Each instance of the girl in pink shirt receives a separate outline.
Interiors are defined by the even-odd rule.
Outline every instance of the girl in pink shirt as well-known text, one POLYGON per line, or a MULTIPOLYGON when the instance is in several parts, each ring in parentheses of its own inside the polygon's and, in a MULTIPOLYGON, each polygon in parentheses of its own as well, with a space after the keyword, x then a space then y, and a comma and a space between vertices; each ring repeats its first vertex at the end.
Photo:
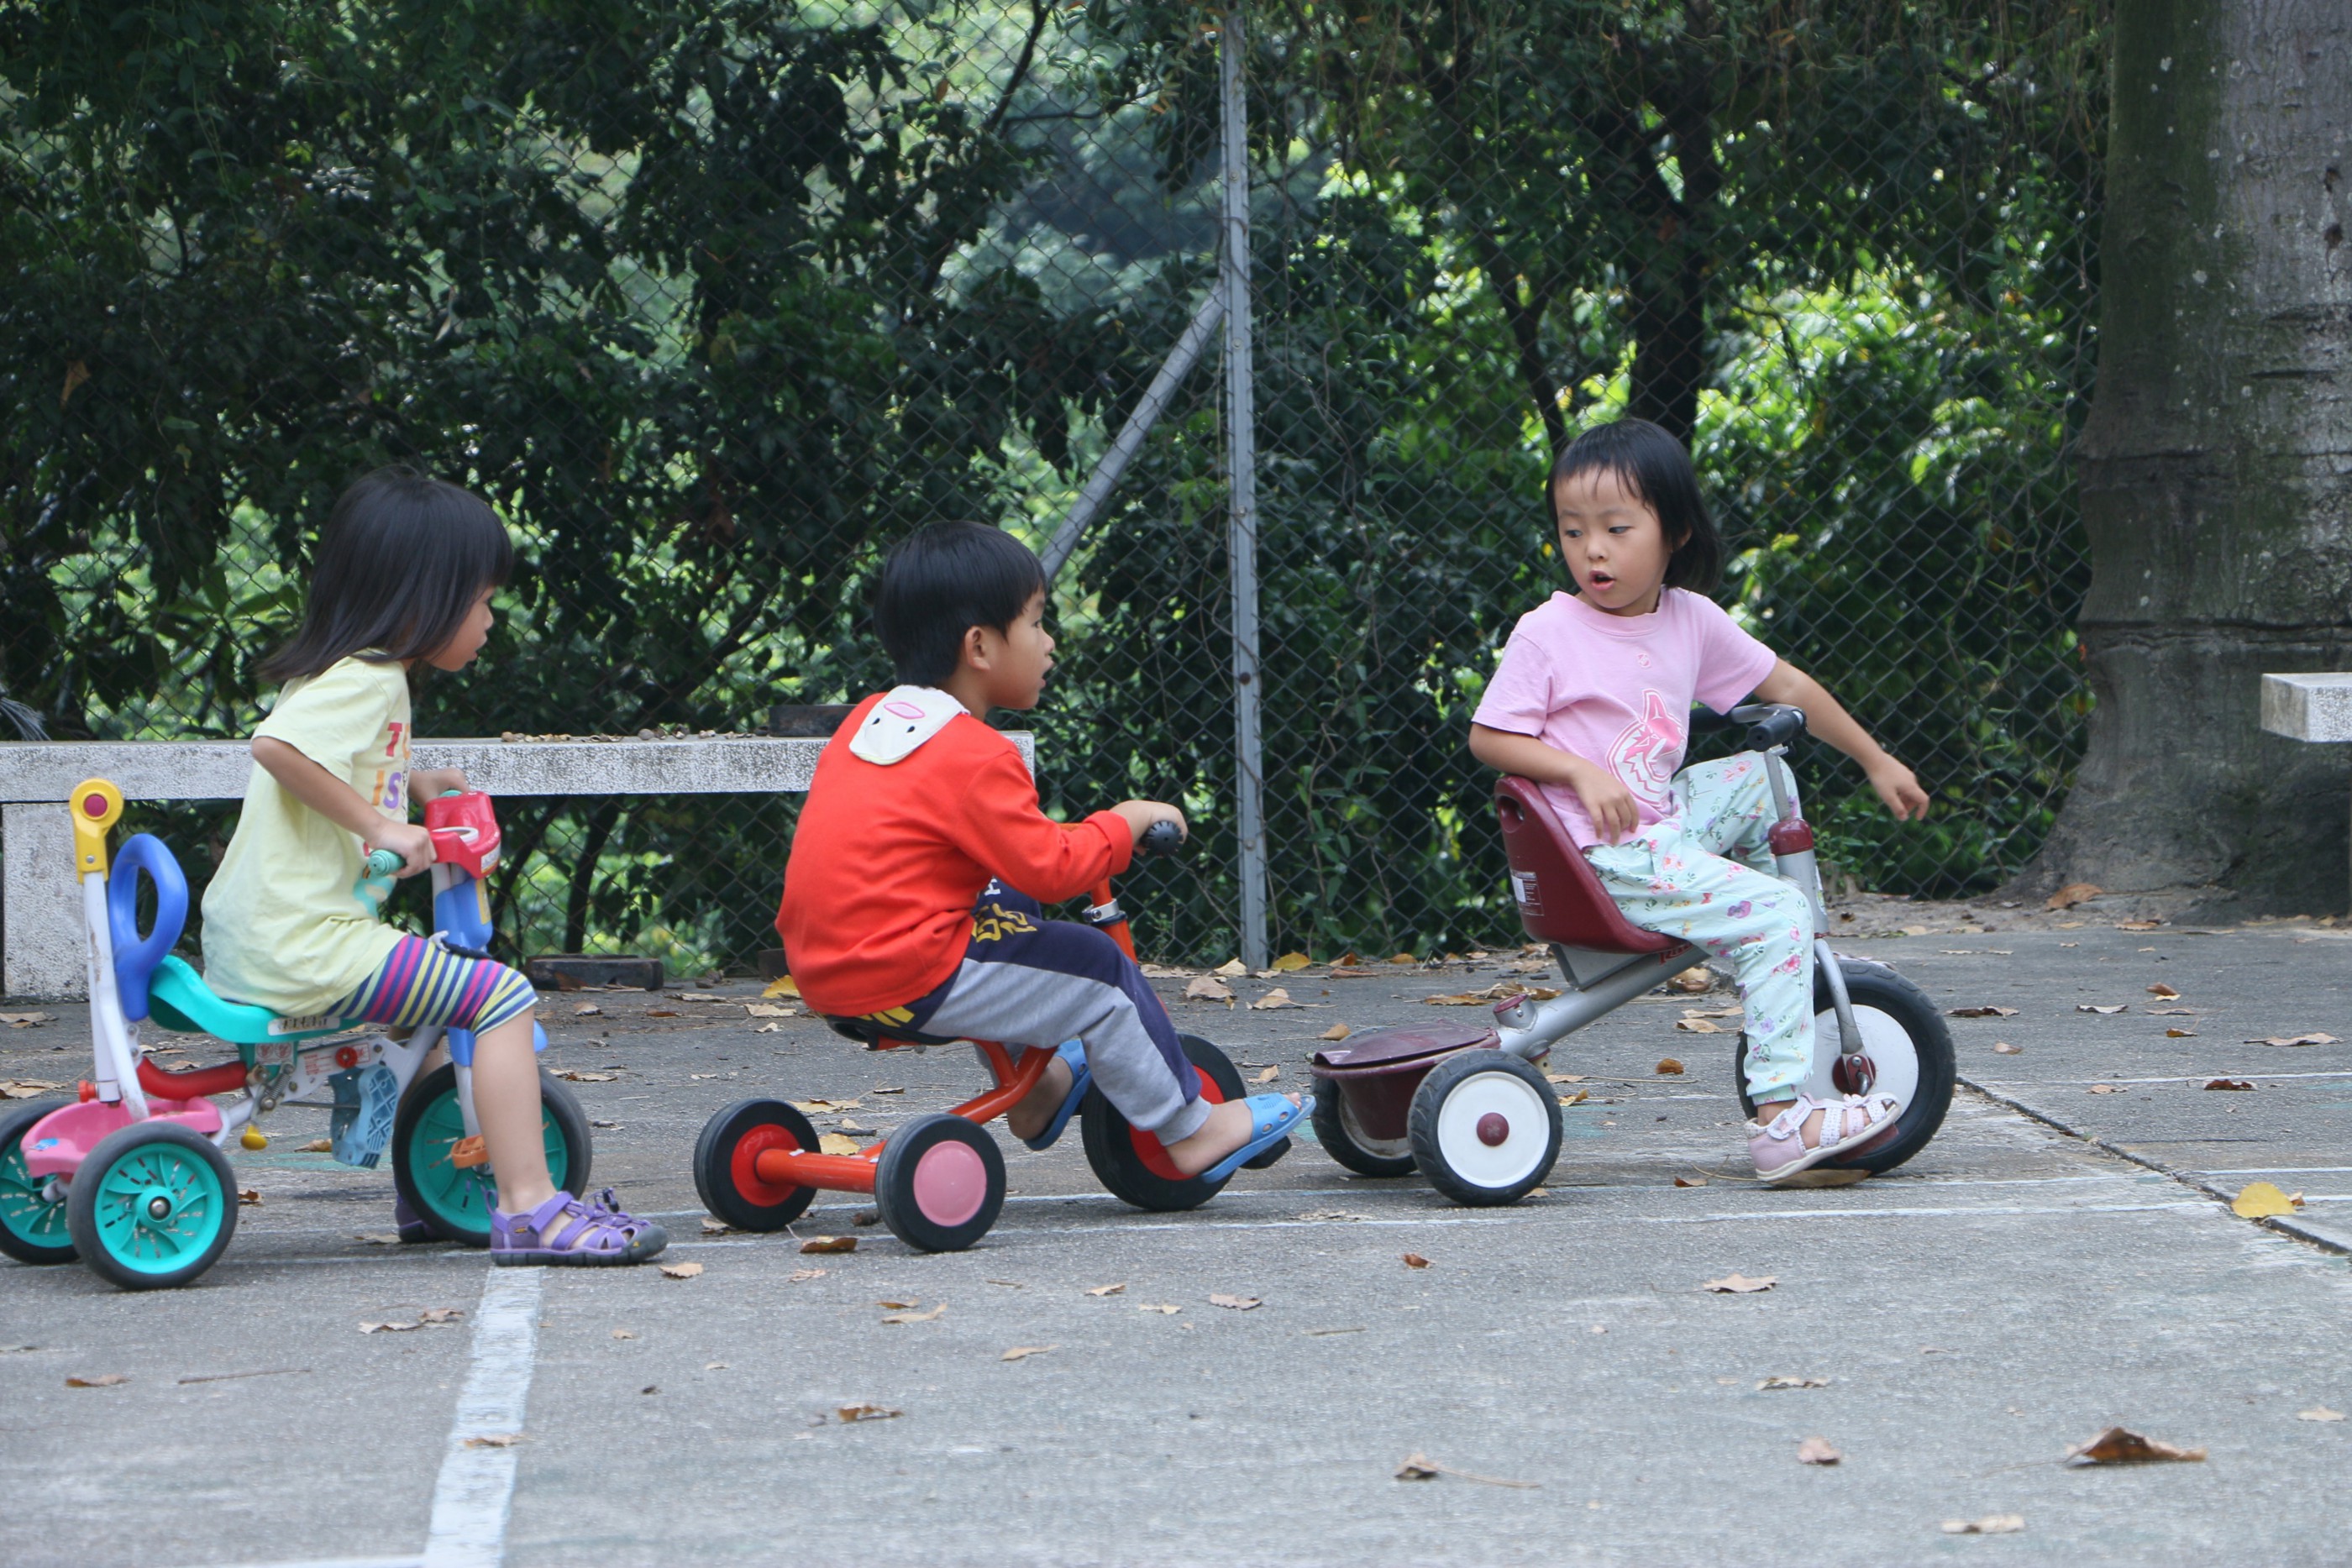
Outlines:
POLYGON ((1810 732, 1854 758, 1897 821, 1923 818, 1929 801, 1912 772, 1891 757, 1811 677, 1778 657, 1706 596, 1719 580, 1722 548, 1685 449, 1650 422, 1628 418, 1588 431, 1561 452, 1549 481, 1560 552, 1579 591, 1559 594, 1519 620, 1472 723, 1471 751, 1484 763, 1538 782, 1628 923, 1698 944, 1736 968, 1746 1016, 1748 1085, 1757 1109, 1749 1143, 1760 1176, 1784 1180, 1841 1150, 1851 1153, 1892 1127, 1900 1108, 1884 1095, 1825 1105, 1799 1092, 1811 1069, 1814 1030, 1811 916, 1802 893, 1773 874, 1766 837, 1773 814, 1769 780, 1754 754, 1682 768, 1693 700, 1723 713, 1748 697, 1802 707, 1810 732))

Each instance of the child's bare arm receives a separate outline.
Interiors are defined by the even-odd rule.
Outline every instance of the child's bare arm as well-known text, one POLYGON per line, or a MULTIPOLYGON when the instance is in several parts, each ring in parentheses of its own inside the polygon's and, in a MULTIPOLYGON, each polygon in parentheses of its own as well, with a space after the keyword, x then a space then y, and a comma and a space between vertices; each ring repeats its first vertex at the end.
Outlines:
POLYGON ((1603 841, 1613 844, 1634 832, 1639 825, 1639 808, 1629 789, 1615 775, 1571 753, 1555 747, 1533 737, 1471 724, 1470 749, 1476 759, 1500 771, 1541 782, 1567 784, 1577 791, 1603 841))
POLYGON ((1889 755, 1815 679, 1781 659, 1754 694, 1765 702, 1792 705, 1805 710, 1808 732, 1850 756, 1863 767, 1875 792, 1898 821, 1923 819, 1928 810, 1929 798, 1911 770, 1889 755))
POLYGON ((362 839, 367 845, 393 849, 407 862, 399 875, 406 877, 429 867, 435 859, 430 835, 423 827, 389 819, 368 803, 358 792, 296 747, 273 737, 258 737, 250 744, 253 757, 297 800, 362 839))

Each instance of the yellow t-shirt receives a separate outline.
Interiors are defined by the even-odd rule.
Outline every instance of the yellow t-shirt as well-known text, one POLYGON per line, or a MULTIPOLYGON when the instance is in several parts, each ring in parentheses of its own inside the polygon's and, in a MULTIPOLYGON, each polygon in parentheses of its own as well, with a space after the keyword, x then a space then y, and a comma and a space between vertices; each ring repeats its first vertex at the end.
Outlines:
MULTIPOLYGON (((236 830, 203 901, 205 977, 218 994, 288 1015, 319 1015, 352 993, 383 965, 403 934, 379 918, 395 879, 365 875, 362 841, 295 799, 266 768, 253 767, 236 830)), ((345 657, 315 677, 289 682, 257 733, 292 747, 350 785, 388 819, 405 821, 411 704, 405 671, 399 662, 345 657)))

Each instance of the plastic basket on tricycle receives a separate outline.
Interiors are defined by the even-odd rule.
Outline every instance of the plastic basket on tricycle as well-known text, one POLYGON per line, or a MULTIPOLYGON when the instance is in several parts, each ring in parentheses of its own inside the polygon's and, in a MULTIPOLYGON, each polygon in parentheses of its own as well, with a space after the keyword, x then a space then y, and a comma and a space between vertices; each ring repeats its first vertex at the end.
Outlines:
MULTIPOLYGON (((117 787, 96 778, 77 786, 70 800, 86 943, 94 1073, 73 1103, 34 1103, 0 1116, 0 1251, 31 1264, 82 1260, 120 1287, 144 1289, 183 1284, 204 1273, 225 1250, 236 1229, 238 1195, 224 1149, 233 1139, 256 1151, 268 1145, 257 1124, 282 1104, 330 1108, 337 1159, 372 1169, 388 1144, 397 1188, 417 1217, 444 1239, 487 1248, 496 1189, 471 1100, 471 1032, 425 1025, 397 1040, 334 1016, 287 1017, 217 996, 189 963, 171 954, 187 916, 188 887, 177 861, 158 838, 138 833, 110 855, 108 835, 123 809, 117 787), (236 1048, 236 1058, 208 1068, 167 1071, 142 1051, 140 1029, 150 1021, 166 1030, 210 1035, 236 1048), (153 888, 154 919, 142 933, 137 916, 142 878, 153 888), (446 1042, 450 1061, 412 1083, 432 1047, 446 1042)), ((491 936, 483 877, 499 861, 499 835, 488 796, 447 794, 424 809, 438 862, 431 869, 436 941, 477 956, 491 936)), ((585 1190, 592 1154, 588 1124, 568 1090, 542 1069, 543 1130, 551 1174, 557 1185, 585 1190)), ((400 857, 380 850, 368 862, 372 874, 398 868, 400 857)))
MULTIPOLYGON (((1539 1066, 1558 1041, 1705 959, 1697 946, 1632 925, 1609 897, 1538 785, 1505 776, 1495 789, 1514 896, 1527 935, 1549 947, 1566 986, 1563 993, 1540 1002, 1520 995, 1496 1007, 1494 1021, 1405 1027, 1362 1033, 1315 1055, 1315 1124, 1320 1143, 1339 1163, 1363 1175, 1391 1176, 1420 1172, 1451 1199, 1472 1206, 1513 1203, 1543 1180, 1557 1158, 1562 1135, 1557 1093, 1539 1066)), ((1769 839, 1778 874, 1805 893, 1814 931, 1815 1060, 1801 1092, 1832 1105, 1849 1094, 1888 1094, 1901 1108, 1891 1134, 1822 1161, 1822 1169, 1883 1173, 1911 1158, 1935 1136, 1954 1089, 1954 1047, 1939 1012, 1924 993, 1885 964, 1832 954, 1811 831, 1794 809, 1783 754, 1805 726, 1801 709, 1762 703, 1736 708, 1723 720, 1695 713, 1693 727, 1744 727, 1748 749, 1762 754, 1776 810, 1769 839)), ((1743 1033, 1730 1061, 1744 1113, 1755 1113, 1746 1087, 1743 1033)))

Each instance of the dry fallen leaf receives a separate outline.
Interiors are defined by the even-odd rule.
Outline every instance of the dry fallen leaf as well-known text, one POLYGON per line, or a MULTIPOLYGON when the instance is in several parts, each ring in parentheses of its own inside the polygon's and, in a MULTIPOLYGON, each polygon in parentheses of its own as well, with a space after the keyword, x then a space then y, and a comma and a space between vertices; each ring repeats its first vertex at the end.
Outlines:
POLYGON ((676 1018, 681 1015, 674 1009, 654 1009, 648 1008, 644 1016, 650 1018, 676 1018))
POLYGON ((1392 956, 1388 961, 1391 965, 1408 966, 1417 962, 1416 956, 1410 952, 1401 952, 1392 956))
POLYGON ((1717 1023, 1702 1018, 1686 1017, 1677 1020, 1675 1027, 1678 1030, 1704 1034, 1712 1034, 1724 1032, 1717 1023))
POLYGON ((2157 1461, 2203 1461, 2207 1456, 2207 1448, 2181 1447, 2150 1438, 2119 1426, 2109 1427, 2084 1443, 2070 1446, 2065 1459, 2084 1464, 2125 1463, 2157 1461))
POLYGON ((796 1009, 787 1007, 763 1003, 745 1003, 748 1017, 777 1019, 796 1016, 796 1009))
POLYGON ((707 1371, 728 1370, 730 1364, 723 1362, 713 1361, 704 1364, 703 1370, 707 1371))
POLYGON ((2245 1042, 2284 1047, 2315 1046, 2339 1043, 2337 1037, 2322 1032, 2314 1031, 2289 1037, 2267 1037, 2245 1042))
POLYGON ((399 1235, 395 1233, 356 1233, 355 1239, 362 1243, 372 1245, 400 1245, 402 1239, 399 1235))
POLYGON ((1346 1040, 1353 1031, 1344 1023, 1335 1023, 1317 1037, 1326 1040, 1336 1041, 1346 1040))
POLYGON ((300 1145, 297 1152, 310 1153, 331 1153, 332 1145, 330 1140, 325 1138, 319 1138, 300 1145))
POLYGON ((92 1377, 70 1376, 65 1379, 65 1386, 81 1388, 96 1388, 120 1385, 129 1381, 127 1375, 110 1373, 92 1377))
POLYGON ((1253 1010, 1276 1010, 1284 1009, 1298 1009, 1306 1006, 1291 998, 1285 987, 1271 988, 1261 998, 1248 1004, 1253 1010))
POLYGON ((466 1438, 463 1444, 465 1448, 481 1449, 497 1449, 512 1448, 523 1440, 523 1435, 516 1432, 484 1434, 466 1438))
POLYGON ((1668 983, 1675 990, 1686 994, 1701 994, 1711 988, 1714 977, 1703 966, 1682 971, 1671 978, 1668 983))
POLYGON ((2321 1406, 2297 1412, 2297 1419, 2309 1422, 2328 1423, 2340 1423, 2347 1419, 2345 1413, 2321 1406))
POLYGON ((1196 977, 1188 985, 1184 993, 1187 998, 1230 1002, 1234 1001, 1234 993, 1224 982, 1212 976, 1196 977))
POLYGON ((237 1196, 240 1206, 248 1207, 260 1207, 263 1203, 262 1196, 257 1189, 247 1188, 238 1190, 237 1196))
POLYGON ((2022 1515, 2009 1513, 1985 1516, 1975 1521, 1949 1520, 1943 1521, 1941 1528, 1945 1534, 2003 1534, 2021 1531, 2024 1527, 2022 1515))
POLYGON ((2146 920, 2119 922, 2116 926, 2118 930, 2133 932, 2147 932, 2158 929, 2167 923, 2161 920, 2146 920))
POLYGON ((1137 1310, 1144 1312, 1162 1314, 1173 1314, 1181 1311, 1181 1305, 1173 1303, 1139 1303, 1137 1310))
POLYGON ((1018 1346, 1009 1349, 1001 1355, 1000 1360, 1005 1362, 1016 1362, 1036 1355, 1046 1354, 1057 1349, 1059 1345, 1043 1345, 1039 1346, 1018 1346))
POLYGON ((2094 1014, 2103 1016, 2109 1016, 2121 1013, 2126 1010, 2125 1005, 2077 1004, 2074 1010, 2080 1013, 2094 1014))
POLYGON ((897 1311, 909 1310, 920 1306, 920 1300, 908 1300, 882 1299, 874 1303, 887 1310, 897 1311))
POLYGON ((1254 1310, 1263 1304, 1261 1299, 1221 1293, 1213 1293, 1208 1300, 1212 1304, 1231 1310, 1241 1311, 1254 1310))
POLYGON ((663 1276, 677 1280, 688 1280, 695 1278, 704 1272, 704 1265, 698 1262, 667 1263, 659 1265, 659 1271, 663 1276))
POLYGON ((2178 1039, 2195 1038, 2195 1030, 2174 1027, 2165 1030, 2165 1037, 2170 1039, 2178 1039))
POLYGON ((903 1414, 901 1410, 868 1403, 837 1407, 835 1413, 841 1422, 850 1424, 865 1421, 896 1418, 903 1414))
POLYGON ((1674 1178, 1674 1186, 1685 1188, 1706 1186, 1708 1181, 1703 1176, 1692 1176, 1688 1177, 1678 1176, 1674 1178))
POLYGON ((13 1029, 35 1028, 55 1020, 55 1015, 38 1011, 24 1012, 0 1012, 0 1023, 13 1029))
POLYGON ((1406 1458, 1395 1473, 1395 1479, 1402 1480, 1430 1480, 1444 1474, 1483 1484, 1521 1490, 1536 1490, 1539 1483, 1491 1477, 1461 1469, 1428 1459, 1425 1455, 1416 1452, 1406 1458))
POLYGON ((2022 1054, 2022 1048, 2007 1041, 1996 1041, 1991 1048, 1994 1053, 2009 1055, 2022 1054))
POLYGON ((1556 1096, 1559 1104, 1565 1106, 1572 1106, 1590 1098, 1590 1091, 1580 1089, 1571 1094, 1556 1096))
POLYGON ((2152 1007, 2143 1009, 2149 1016, 2173 1016, 2194 1017, 2199 1016, 2197 1009, 2189 1008, 2156 1008, 2152 1007))
POLYGON ((1268 1065, 1255 1075, 1252 1082, 1260 1084, 1269 1083, 1278 1080, 1281 1075, 1279 1066, 1268 1065))
POLYGON ((556 1077, 568 1082, 608 1082, 616 1081, 617 1073, 567 1069, 555 1073, 556 1077))
POLYGON ((788 1282, 800 1282, 825 1276, 828 1270, 819 1268, 804 1268, 791 1271, 787 1276, 788 1282))
POLYGON ((2231 1203, 2232 1210, 2241 1217, 2252 1219, 2293 1213, 2302 1203, 2302 1195, 2288 1195, 2274 1184, 2258 1181, 2247 1185, 2231 1203))
POLYGON ((1964 1019, 1989 1018, 2003 1018, 2016 1016, 2018 1009, 1989 1004, 1948 1009, 1948 1016, 1964 1019))
POLYGON ((2069 909, 2077 904, 2100 896, 2104 890, 2095 884, 2085 883, 2074 883, 2060 888, 2045 901, 2045 908, 2055 911, 2069 909))
POLYGON ((2149 994, 2163 999, 2175 999, 2182 994, 2177 989, 2165 982, 2158 982, 2148 986, 2147 989, 2149 994))
POLYGON ((1585 1082, 1587 1075, 1548 1072, 1544 1074, 1548 1082, 1555 1083, 1578 1083, 1585 1082))
POLYGON ((1797 1457, 1800 1463, 1822 1466, 1835 1466, 1841 1462, 1842 1455, 1826 1439, 1817 1437, 1809 1437, 1801 1441, 1797 1457))
POLYGON ((935 1321, 948 1310, 947 1303, 941 1302, 925 1312, 911 1312, 904 1311, 886 1313, 879 1322, 885 1324, 912 1324, 935 1321))
POLYGON ((706 1215, 700 1218, 700 1233, 709 1238, 733 1233, 734 1228, 720 1220, 706 1215))
POLYGON ((615 1341, 634 1341, 639 1337, 634 1331, 617 1328, 610 1331, 610 1337, 615 1341))
POLYGON ((820 1134, 819 1144, 820 1152, 826 1155, 853 1156, 861 1153, 861 1146, 856 1138, 835 1132, 820 1134))
POLYGON ((1125 1281, 1086 1289, 1085 1293, 1089 1296, 1099 1298, 1123 1294, 1127 1288, 1125 1281))
POLYGON ((1272 961, 1271 967, 1274 970, 1285 973, 1294 973, 1309 967, 1313 962, 1307 954, 1294 951, 1281 955, 1272 961))
POLYGON ((1402 1255, 1402 1260, 1409 1269, 1424 1269, 1430 1267, 1430 1260, 1422 1255, 1411 1251, 1402 1255))
POLYGON ((443 1307, 423 1309, 417 1317, 420 1323, 430 1326, 445 1325, 457 1321, 464 1316, 463 1309, 443 1307))
POLYGON ((764 988, 761 993, 762 998, 771 999, 781 997, 799 998, 801 994, 795 979, 790 974, 778 977, 764 988))
POLYGON ((1685 1071, 1684 1064, 1677 1059, 1671 1057, 1662 1058, 1657 1063, 1654 1071, 1658 1075, 1682 1075, 1685 1071))
POLYGON ((1705 1281, 1700 1288, 1706 1291, 1716 1293, 1752 1293, 1769 1290, 1777 1284, 1777 1277, 1766 1276, 1750 1278, 1736 1272, 1723 1278, 1705 1281))
POLYGON ((851 1237, 818 1236, 803 1241, 800 1249, 804 1254, 848 1253, 856 1250, 857 1238, 851 1237))
POLYGON ((2206 1082, 2202 1087, 2208 1091, 2252 1091, 2255 1087, 2250 1081, 2217 1078, 2206 1082))
POLYGON ((358 1331, 364 1335, 383 1332, 400 1333, 413 1331, 425 1326, 419 1322, 362 1322, 358 1326, 358 1331))
POLYGON ((1826 1378, 1790 1375, 1779 1375, 1767 1377, 1758 1382, 1755 1387, 1759 1391, 1826 1387, 1829 1382, 1826 1378))
POLYGON ((2119 1086, 2106 1083, 2097 1083, 2089 1086, 2087 1092, 2101 1095, 2117 1093, 2124 1092, 2119 1086))
POLYGON ((1244 975, 1247 973, 1246 966, 1237 957, 1217 967, 1212 972, 1215 975, 1231 977, 1244 975))

